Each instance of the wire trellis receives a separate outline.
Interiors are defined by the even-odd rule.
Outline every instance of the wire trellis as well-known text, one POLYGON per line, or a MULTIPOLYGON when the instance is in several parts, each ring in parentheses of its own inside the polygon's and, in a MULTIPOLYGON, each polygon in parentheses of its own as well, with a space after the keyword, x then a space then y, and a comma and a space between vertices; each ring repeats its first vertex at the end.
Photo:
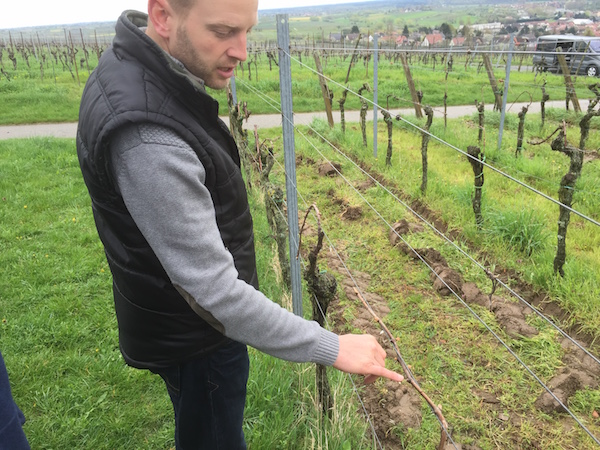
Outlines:
MULTIPOLYGON (((600 442, 585 426, 556 396, 541 380, 516 354, 470 307, 455 291, 442 280, 441 280, 452 293, 469 311, 478 320, 483 324, 498 341, 525 369, 564 409, 595 442, 600 445, 600 442)), ((444 239, 456 247, 462 253, 485 271, 490 271, 465 252, 442 233, 420 216, 375 179, 368 174, 348 157, 313 128, 309 126, 309 129, 324 142, 331 146, 337 152, 350 161, 382 188, 399 202, 440 235, 444 239)), ((518 299, 523 302, 558 331, 561 334, 572 342, 589 356, 596 362, 600 364, 598 359, 561 329, 558 326, 500 280, 496 280, 505 288, 518 299)), ((244 86, 252 90, 271 105, 275 109, 279 110, 277 101, 272 99, 256 90, 249 84, 243 82, 244 86)), ((311 146, 317 150, 325 160, 329 161, 314 145, 307 136, 295 127, 295 128, 311 146)), ((423 259, 401 236, 398 236, 422 261, 434 273, 433 269, 423 259)), ((386 224, 391 229, 393 229, 383 217, 364 197, 363 199, 386 224)), ((496 169, 491 169, 520 184, 522 183, 496 169)), ((334 245, 327 236, 330 247, 337 253, 334 245)), ((442 142, 459 151, 464 154, 465 153, 451 145, 446 143, 442 140, 438 139, 442 142)), ((352 186, 339 172, 338 174, 344 179, 346 183, 352 186)), ((306 202, 299 191, 299 194, 305 204, 306 202)), ((350 277, 352 277, 350 271, 346 268, 350 277)), ((536 193, 538 193, 537 189, 531 188, 536 193)), ((377 105, 374 105, 381 109, 385 109, 377 105)), ((363 196, 353 187, 361 197, 363 196)), ((592 218, 591 222, 597 224, 592 218)), ((342 264, 346 267, 344 263, 342 259, 342 264)), ((351 91, 355 95, 359 95, 351 91)), ((544 198, 544 194, 540 193, 544 198)))

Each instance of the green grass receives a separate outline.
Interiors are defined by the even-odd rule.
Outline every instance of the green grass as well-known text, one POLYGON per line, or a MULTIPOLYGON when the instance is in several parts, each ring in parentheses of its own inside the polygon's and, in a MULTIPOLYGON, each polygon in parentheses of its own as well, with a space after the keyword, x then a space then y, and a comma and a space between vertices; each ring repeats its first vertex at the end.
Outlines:
POLYGON ((548 236, 548 232, 543 219, 534 217, 533 210, 523 210, 519 211, 508 211, 505 213, 499 213, 492 211, 488 212, 487 226, 483 229, 486 239, 499 241, 497 245, 507 244, 515 251, 529 257, 535 252, 542 250, 545 243, 549 241, 548 236))
MULTIPOLYGON (((45 122, 77 122, 80 96, 88 76, 87 65, 76 72, 53 62, 53 58, 47 58, 42 77, 38 63, 31 56, 30 67, 26 66, 23 59, 17 54, 18 65, 15 71, 11 65, 4 65, 7 76, 0 76, 0 125, 45 122)), ((480 67, 481 56, 467 60, 466 55, 455 55, 453 69, 446 78, 442 52, 426 55, 417 52, 410 57, 411 72, 416 87, 424 93, 422 104, 442 107, 446 93, 448 105, 472 105, 477 100, 493 105, 494 97, 486 72, 480 67)), ((270 69, 266 55, 264 51, 249 54, 249 59, 236 69, 238 97, 248 102, 252 114, 277 114, 278 110, 264 100, 265 96, 280 104, 279 73, 276 64, 270 69)), ((314 71, 315 63, 313 57, 294 52, 292 63, 292 87, 295 113, 325 110, 317 75, 314 71)), ((412 102, 402 65, 396 53, 381 51, 379 67, 379 104, 391 108, 412 108, 412 102)), ((509 108, 513 102, 539 101, 542 95, 541 86, 546 81, 546 90, 552 100, 563 100, 566 95, 562 76, 547 74, 535 74, 530 71, 512 71, 507 99, 509 108)), ((350 55, 321 56, 324 75, 338 83, 329 82, 329 87, 334 96, 332 105, 337 111, 345 86, 344 82, 350 62, 350 55)), ((373 60, 367 64, 360 58, 352 68, 347 86, 356 93, 365 82, 373 86, 373 60)), ((586 88, 591 81, 585 77, 577 77, 575 84, 579 99, 588 98, 593 94, 586 88)), ((226 92, 208 90, 220 103, 220 114, 228 115, 226 92)), ((360 100, 354 95, 348 95, 345 105, 346 110, 360 110, 360 100)), ((505 78, 504 61, 494 59, 496 79, 505 78)), ((96 68, 97 60, 92 52, 89 62, 90 70, 96 68)), ((513 65, 517 69, 521 59, 514 58, 513 65)), ((365 98, 372 99, 374 95, 365 91, 365 98)), ((527 57, 522 64, 531 65, 527 57)))
MULTIPOLYGON (((108 269, 91 219, 89 200, 83 186, 71 140, 37 139, 0 141, 0 264, 5 268, 0 285, 0 339, 16 399, 28 418, 25 430, 34 448, 173 448, 171 406, 161 382, 146 372, 127 368, 119 353, 108 269)), ((385 320, 399 340, 402 352, 429 394, 443 406, 458 442, 483 448, 568 448, 574 438, 581 448, 595 448, 576 426, 565 431, 561 418, 544 416, 531 405, 541 389, 458 302, 433 296, 428 272, 387 246, 387 228, 356 193, 337 178, 321 179, 311 165, 299 164, 299 186, 308 203, 317 202, 329 234, 352 269, 372 273, 371 289, 387 298, 392 312, 385 320), (363 205, 365 219, 350 224, 339 219, 343 209, 327 195, 330 191, 351 205, 363 205), (492 392, 500 400, 499 406, 482 405, 475 391, 492 392), (505 422, 500 418, 504 412, 516 415, 521 423, 505 422)), ((429 148, 429 184, 426 196, 420 194, 421 135, 406 122, 395 122, 392 167, 385 167, 386 129, 379 126, 379 159, 372 159, 372 124, 367 124, 369 148, 363 149, 359 124, 348 124, 346 135, 320 121, 312 125, 352 156, 362 160, 410 198, 424 201, 495 265, 517 271, 521 278, 547 293, 569 312, 565 323, 597 337, 600 330, 598 228, 572 214, 564 279, 552 273, 558 207, 486 168, 482 208, 484 228, 477 229, 471 208, 474 176, 466 157, 432 139, 429 148)), ((314 373, 308 365, 294 365, 251 351, 252 368, 244 428, 250 448, 307 448, 350 449, 371 448, 346 376, 331 373, 337 405, 333 423, 323 423, 315 412, 314 373)), ((515 158, 517 111, 512 108, 506 119, 502 149, 496 149, 499 113, 486 113, 485 156, 488 163, 554 197, 569 163, 565 156, 551 151, 548 144, 537 146, 530 143, 547 137, 564 119, 569 124, 568 135, 571 142, 579 142, 578 116, 556 109, 549 109, 546 126, 540 129, 540 116, 529 113, 526 123, 526 143, 521 157, 515 158)), ((13 74, 10 82, 0 77, 0 123, 76 121, 79 96, 88 71, 80 71, 81 87, 67 72, 46 67, 43 83, 37 68, 13 74)), ((447 88, 449 104, 472 104, 475 99, 493 103, 486 72, 457 58, 446 83, 439 56, 437 65, 414 58, 411 65, 417 86, 425 91, 424 103, 438 106, 431 132, 461 149, 476 143, 477 117, 443 124, 438 111, 447 88)), ((486 308, 475 309, 546 382, 561 364, 562 351, 555 332, 532 318, 541 334, 527 340, 513 340, 505 335, 486 308)), ((255 217, 261 286, 270 298, 287 301, 277 281, 271 235, 264 218, 260 194, 250 198, 255 217)), ((238 69, 238 95, 254 114, 276 112, 243 85, 248 83, 279 102, 278 70, 269 71, 264 54, 258 60, 258 80, 238 69)), ((539 101, 544 78, 552 101, 565 98, 561 76, 512 72, 508 101, 539 101)), ((318 82, 311 71, 294 60, 292 67, 295 112, 323 110, 318 82)), ((469 281, 473 280, 488 294, 492 286, 481 270, 430 233, 410 236, 410 245, 436 247, 469 281)), ((575 190, 575 209, 598 220, 600 164, 598 160, 586 163, 575 190)), ((381 56, 379 102, 391 94, 390 107, 407 107, 409 96, 401 66, 381 56)), ((391 428, 409 450, 435 448, 440 426, 423 405, 423 424, 419 429, 391 428)), ((369 188, 362 194, 391 222, 412 216, 397 201, 378 188, 369 188)), ((363 175, 325 145, 318 144, 323 157, 297 135, 297 151, 319 162, 325 157, 342 163, 344 175, 355 183, 365 181, 363 175)), ((568 406, 599 434, 591 413, 598 408, 598 389, 578 392, 568 406)), ((349 59, 333 57, 323 62, 326 75, 340 82, 345 78, 349 59)), ((349 86, 355 90, 373 74, 361 61, 352 70, 349 86)), ((587 149, 600 148, 599 123, 594 118, 587 149)), ((343 316, 352 319, 359 307, 342 296, 343 316)), ((586 77, 578 77, 578 95, 589 95, 586 77)), ((359 109, 359 101, 350 94, 346 109, 359 109)), ((341 93, 340 86, 332 85, 335 109, 341 93)), ((261 131, 261 136, 280 137, 281 130, 261 131)), ((475 252, 464 242, 457 243, 469 253, 475 252)), ((312 67, 312 58, 302 55, 302 61, 312 67)), ((223 93, 218 93, 223 114, 225 105, 223 93)), ((283 182, 283 175, 275 169, 273 177, 283 182)), ((496 69, 496 77, 504 78, 503 68, 496 69)), ((414 20, 430 20, 425 13, 414 20)))
MULTIPOLYGON (((320 209, 324 228, 352 271, 370 273, 370 289, 387 299, 391 313, 383 319, 397 339, 403 356, 413 369, 424 390, 443 407, 457 442, 476 445, 480 448, 568 448, 575 441, 577 448, 595 448, 595 444, 576 425, 563 434, 562 416, 547 416, 536 409, 533 402, 543 390, 479 322, 453 297, 441 299, 432 293, 430 274, 425 267, 409 263, 406 258, 387 245, 387 224, 412 216, 401 204, 378 187, 370 187, 359 194, 347 184, 358 186, 367 178, 350 163, 312 133, 301 129, 317 149, 296 133, 296 151, 304 157, 297 167, 299 189, 302 195, 301 210, 314 201, 320 209), (341 163, 345 181, 337 177, 324 179, 317 175, 317 165, 327 159, 341 163), (362 206, 364 216, 357 222, 339 220, 344 207, 335 199, 342 199, 345 205, 362 206), (499 401, 495 406, 482 403, 477 393, 482 391, 493 394, 499 401), (367 202, 374 206, 381 216, 372 211, 367 202), (506 422, 506 417, 514 418, 515 422, 506 422)), ((469 198, 473 191, 473 173, 465 156, 432 141, 429 147, 429 188, 425 197, 420 192, 421 137, 406 124, 399 124, 394 131, 394 153, 391 167, 385 167, 385 157, 373 159, 371 146, 363 149, 359 126, 350 124, 344 136, 337 125, 332 131, 324 121, 314 121, 312 127, 345 153, 359 160, 409 197, 419 198, 440 214, 453 230, 461 230, 474 249, 459 241, 459 246, 478 259, 484 255, 491 269, 511 268, 535 288, 544 290, 567 310, 570 318, 562 326, 573 325, 597 337, 600 318, 594 305, 600 295, 600 282, 596 269, 600 263, 596 250, 600 232, 595 226, 572 216, 568 239, 568 274, 563 278, 553 275, 552 264, 555 248, 558 207, 485 168, 483 208, 485 228, 477 230, 469 198)), ((515 117, 508 118, 503 149, 495 150, 497 135, 493 125, 495 116, 489 115, 487 161, 520 178, 530 170, 544 177, 531 179, 533 186, 555 197, 558 184, 568 167, 567 158, 551 151, 548 145, 536 147, 528 145, 522 156, 516 159, 512 147, 516 141, 515 117)), ((541 332, 532 338, 516 339, 507 336, 487 308, 473 307, 477 313, 543 381, 547 382, 563 365, 563 354, 556 331, 535 316, 528 319, 541 332)), ((476 281, 485 294, 491 292, 491 284, 483 272, 430 232, 406 236, 411 246, 437 248, 467 281, 476 281)), ((422 426, 414 430, 398 426, 389 429, 410 449, 434 448, 439 438, 439 425, 424 405, 422 426)), ((600 199, 598 184, 598 160, 586 164, 582 175, 585 185, 577 195, 589 200, 577 202, 583 212, 596 217, 600 199)), ((475 141, 477 129, 464 120, 450 121, 447 131, 440 122, 434 123, 436 133, 460 148, 475 141)), ((568 405, 597 436, 599 430, 590 415, 596 408, 597 390, 589 389, 578 393, 568 405)), ((529 134, 547 135, 558 124, 554 121, 539 131, 539 116, 530 115, 527 129, 529 134)), ((342 298, 343 314, 348 321, 356 316, 361 306, 342 298)), ((261 139, 277 136, 279 130, 260 132, 261 139)), ((388 134, 380 126, 380 152, 388 134)), ((568 128, 570 139, 577 140, 577 128, 568 128)), ((285 182, 280 169, 271 176, 285 182)), ((590 148, 596 148, 599 143, 597 134, 590 148)), ((499 289, 495 294, 509 296, 499 289)), ((281 147, 275 152, 281 157, 281 147)))
MULTIPOLYGON (((482 230, 477 230, 471 204, 471 196, 474 191, 473 173, 466 156, 432 139, 429 146, 429 183, 426 197, 422 197, 419 189, 421 178, 420 133, 405 123, 400 123, 394 131, 394 151, 391 167, 385 167, 385 157, 372 158, 372 124, 366 126, 369 133, 369 149, 363 149, 359 130, 351 127, 346 136, 340 137, 339 131, 329 131, 326 123, 318 122, 313 125, 345 152, 364 161, 393 185, 414 198, 421 198, 453 228, 459 229, 482 253, 491 253, 508 268, 519 271, 525 281, 545 290, 572 314, 572 319, 583 330, 597 337, 600 317, 591 306, 600 295, 600 277, 592 273, 600 264, 596 250, 600 237, 600 230, 592 223, 572 214, 567 239, 567 275, 562 279, 554 277, 552 266, 556 245, 558 206, 503 176, 484 168, 485 182, 483 189, 482 214, 485 221, 482 230), (575 286, 587 286, 581 290, 575 286)), ((510 176, 523 181, 551 197, 556 198, 561 178, 568 172, 569 162, 567 157, 551 150, 548 144, 535 146, 527 142, 522 156, 515 158, 516 134, 515 116, 507 116, 502 149, 496 149, 497 131, 494 126, 497 115, 487 113, 485 157, 487 162, 510 176)), ((596 159, 585 164, 576 188, 573 207, 581 213, 598 221, 600 206, 600 191, 597 181, 600 175, 600 161, 596 159)), ((432 133, 462 150, 477 142, 477 128, 467 120, 451 121, 445 131, 441 119, 434 119, 432 133)), ((541 131, 539 115, 532 114, 527 117, 526 141, 540 141, 551 133, 561 122, 549 121, 541 131)), ((387 131, 379 126, 379 151, 384 153, 387 142, 387 131)), ((570 142, 579 142, 579 127, 569 127, 568 134, 570 142)), ((600 133, 592 132, 593 137, 587 147, 592 149, 600 147, 600 133)), ((328 157, 340 162, 344 160, 322 144, 328 157)), ((385 207, 385 218, 391 223, 398 219, 385 207)), ((407 117, 408 122, 419 123, 414 117, 407 117)), ((550 110, 550 117, 563 115, 550 110)), ((596 131, 600 124, 596 121, 592 125, 596 131)))
MULTIPOLYGON (((15 398, 29 420, 24 428, 34 448, 173 448, 171 407, 161 382, 150 374, 127 367, 119 354, 108 270, 91 218, 89 200, 79 173, 72 140, 29 139, 0 141, 0 261, 5 270, 0 285, 2 319, 0 336, 15 398)), ((365 217, 357 222, 340 221, 341 205, 329 200, 328 191, 354 207, 365 201, 337 177, 322 179, 316 175, 316 164, 298 164, 299 189, 307 203, 316 202, 323 216, 325 229, 351 270, 372 273, 370 288, 388 300, 392 312, 384 320, 398 338, 401 350, 427 393, 443 406, 457 442, 477 444, 483 449, 537 446, 560 449, 574 438, 581 448, 594 448, 577 427, 562 435, 556 418, 542 416, 532 403, 542 390, 459 303, 432 295, 429 272, 387 246, 387 228, 373 211, 363 206, 365 217), (498 406, 483 406, 475 391, 489 391, 499 399, 498 406), (519 425, 502 426, 501 413, 524 418, 519 425)), ((514 237, 500 226, 491 238, 483 238, 475 227, 469 201, 473 174, 465 157, 434 143, 430 144, 430 184, 425 201, 502 264, 518 270, 526 280, 546 290, 569 310, 573 321, 592 333, 598 329, 597 294, 597 233, 582 221, 573 219, 569 233, 568 266, 564 280, 551 274, 555 208, 531 197, 528 192, 487 171, 484 189, 484 216, 493 230, 493 212, 528 226, 544 217, 547 227, 529 234, 543 244, 541 252, 535 245, 529 258, 505 243, 514 237), (532 215, 519 213, 525 204, 532 215)), ((323 423, 315 410, 314 373, 308 365, 294 365, 251 351, 252 367, 245 424, 249 448, 321 448, 326 449, 371 448, 347 378, 331 372, 337 406, 333 423, 323 423)), ((337 129, 330 133, 326 124, 318 121, 313 126, 342 148, 360 158, 412 196, 420 197, 420 137, 405 124, 395 131, 396 145, 391 167, 384 167, 384 157, 373 161, 371 148, 363 149, 359 126, 349 126, 346 136, 337 129)), ((527 340, 514 340, 505 335, 486 308, 476 308, 478 313, 546 381, 560 365, 561 350, 554 330, 539 322, 540 334, 527 340)), ((545 177, 538 187, 552 193, 568 163, 544 146, 526 149, 522 158, 515 159, 508 143, 502 151, 487 149, 488 160, 510 171, 535 169, 545 177)), ((263 290, 271 297, 286 302, 273 267, 273 242, 263 214, 262 198, 254 191, 251 200, 256 225, 258 260, 263 290)), ((418 429, 390 428, 410 450, 435 448, 440 426, 423 405, 423 423, 418 429)), ((486 277, 428 232, 410 237, 411 245, 437 247, 464 276, 485 288, 486 277)), ((578 197, 590 215, 598 208, 598 161, 586 164, 578 197)), ((409 216, 405 209, 381 190, 372 186, 362 194, 391 222, 409 216)), ((364 181, 363 174, 326 146, 319 145, 322 156, 298 137, 296 150, 318 162, 325 156, 342 163, 344 175, 354 183, 364 181)), ((472 140, 477 130, 453 121, 447 131, 437 122, 437 132, 460 147, 472 140)), ((596 407, 597 390, 580 391, 570 405, 576 413, 588 419, 596 407)), ((345 317, 350 319, 360 307, 341 295, 345 317)), ((514 128, 509 120, 506 141, 514 142, 514 128)), ((278 135, 280 131, 261 132, 261 138, 278 135)), ((277 165, 272 178, 284 182, 277 165)))
MULTIPOLYGON (((119 351, 109 271, 93 222, 89 199, 79 171, 73 140, 51 139, 0 140, 0 265, 4 268, 0 283, 0 340, 15 399, 27 418, 24 430, 34 449, 70 449, 83 448, 106 449, 167 449, 174 448, 172 408, 162 381, 151 373, 126 367, 119 351)), ((245 431, 250 448, 294 449, 299 448, 357 449, 370 447, 364 439, 365 425, 352 403, 353 393, 347 377, 332 371, 330 376, 335 390, 337 408, 332 423, 321 423, 315 404, 314 370, 308 365, 291 364, 251 350, 251 371, 245 425, 245 431)), ((284 297, 275 280, 272 243, 260 199, 251 198, 255 215, 259 269, 265 292, 276 300, 284 297)))
POLYGON ((79 104, 81 96, 81 88, 69 78, 65 82, 53 84, 49 83, 41 84, 36 81, 15 79, 10 83, 0 84, 0 94, 3 103, 2 124, 8 124, 50 122, 68 122, 77 120, 79 104))

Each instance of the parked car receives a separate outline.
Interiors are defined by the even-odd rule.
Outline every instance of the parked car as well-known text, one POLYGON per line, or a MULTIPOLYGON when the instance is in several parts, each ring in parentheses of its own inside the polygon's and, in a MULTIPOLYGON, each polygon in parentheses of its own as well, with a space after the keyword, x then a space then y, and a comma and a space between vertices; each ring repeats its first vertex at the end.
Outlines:
POLYGON ((584 74, 588 76, 600 76, 600 38, 596 37, 592 37, 568 35, 546 35, 538 38, 533 59, 533 64, 538 70, 556 73, 561 73, 561 68, 557 56, 558 52, 563 52, 571 74, 584 74))

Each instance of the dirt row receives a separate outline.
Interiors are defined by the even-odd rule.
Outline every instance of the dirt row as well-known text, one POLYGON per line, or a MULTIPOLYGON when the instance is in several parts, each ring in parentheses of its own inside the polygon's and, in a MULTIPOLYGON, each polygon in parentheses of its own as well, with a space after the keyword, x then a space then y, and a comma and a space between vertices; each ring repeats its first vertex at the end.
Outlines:
MULTIPOLYGON (((535 312, 526 304, 507 296, 485 293, 473 282, 465 282, 460 272, 450 266, 440 252, 433 248, 410 249, 403 240, 412 234, 425 232, 423 226, 416 220, 412 221, 402 220, 394 225, 388 236, 389 244, 419 264, 427 263, 433 271, 431 275, 431 292, 424 295, 441 296, 457 296, 467 305, 476 305, 486 308, 493 313, 499 326, 513 339, 529 338, 538 334, 538 330, 528 322, 527 317, 535 312)), ((362 397, 378 436, 385 448, 402 448, 402 444, 392 429, 400 425, 407 428, 419 428, 421 424, 422 398, 409 384, 387 382, 383 390, 370 386, 362 397)), ((536 399, 535 405, 540 411, 570 420, 555 397, 566 405, 573 394, 580 389, 597 388, 600 375, 600 365, 567 338, 561 338, 563 353, 562 365, 547 384, 555 396, 545 392, 536 399)), ((350 277, 337 255, 327 252, 327 267, 338 274, 341 280, 340 288, 348 299, 361 303, 356 290, 363 295, 375 312, 384 321, 389 309, 387 300, 369 290, 370 274, 353 272, 350 277)), ((551 302, 548 296, 519 279, 518 274, 496 265, 496 272, 504 282, 510 281, 511 287, 530 304, 558 323, 568 315, 559 306, 551 302)), ((346 323, 338 308, 332 303, 333 322, 343 329, 349 326, 372 334, 379 339, 391 358, 397 357, 370 313, 364 308, 359 309, 352 323, 346 323)), ((459 230, 448 231, 449 227, 439 218, 439 214, 428 209, 422 202, 407 200, 401 191, 391 186, 377 174, 370 173, 373 177, 411 204, 411 208, 445 234, 455 240, 461 238, 459 230)), ((350 205, 330 191, 331 200, 339 205, 342 220, 362 220, 361 208, 350 205)), ((488 409, 500 408, 500 402, 491 391, 479 390, 474 393, 488 409)), ((315 167, 321 176, 335 176, 343 169, 338 165, 335 170, 328 163, 315 167)), ((588 349, 592 343, 591 336, 572 333, 572 338, 588 349)), ((516 416, 504 418, 518 428, 520 419, 516 416)), ((480 447, 456 443, 457 447, 466 450, 474 450, 480 447)), ((373 182, 362 183, 359 189, 367 189, 373 182)), ((491 256, 483 254, 486 263, 490 263, 491 256)), ((454 444, 448 444, 446 448, 455 448, 454 444)), ((315 162, 303 161, 310 164, 315 162)))

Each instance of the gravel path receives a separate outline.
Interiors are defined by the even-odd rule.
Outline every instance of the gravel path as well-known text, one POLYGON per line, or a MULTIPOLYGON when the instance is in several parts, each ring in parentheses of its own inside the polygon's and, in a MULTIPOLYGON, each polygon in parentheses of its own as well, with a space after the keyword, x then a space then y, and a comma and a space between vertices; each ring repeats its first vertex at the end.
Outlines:
MULTIPOLYGON (((33 124, 0 126, 0 139, 39 137, 46 136, 64 138, 76 138, 77 123, 45 123, 43 124, 33 124)), ((246 129, 253 130, 255 125, 259 128, 268 128, 281 126, 282 120, 280 114, 267 114, 263 115, 251 115, 248 121, 244 125, 246 129)), ((466 105, 464 106, 452 106, 447 108, 447 118, 456 118, 470 115, 476 112, 476 105, 466 105)), ((308 125, 316 117, 327 120, 325 112, 317 112, 315 113, 299 113, 294 115, 294 124, 299 125, 308 125)), ((346 122, 359 122, 359 111, 345 111, 346 122)), ((519 103, 507 106, 507 111, 517 114, 526 103, 519 103)), ((390 110, 395 115, 413 115, 415 110, 409 109, 390 110)), ((565 108, 565 101, 553 101, 547 103, 546 107, 565 108)), ((434 107, 434 118, 443 117, 443 107, 434 107)), ((540 102, 530 104, 529 112, 540 112, 540 102)), ((333 111, 334 123, 340 123, 340 111, 333 111)), ((587 108, 588 100, 579 100, 583 111, 587 108)), ((373 120, 373 113, 372 109, 368 112, 367 119, 373 120)), ((485 111, 489 111, 493 108, 493 104, 488 104, 485 111)), ((382 116, 379 111, 377 119, 382 120, 382 116)), ((228 123, 228 117, 223 117, 224 122, 228 123)))

